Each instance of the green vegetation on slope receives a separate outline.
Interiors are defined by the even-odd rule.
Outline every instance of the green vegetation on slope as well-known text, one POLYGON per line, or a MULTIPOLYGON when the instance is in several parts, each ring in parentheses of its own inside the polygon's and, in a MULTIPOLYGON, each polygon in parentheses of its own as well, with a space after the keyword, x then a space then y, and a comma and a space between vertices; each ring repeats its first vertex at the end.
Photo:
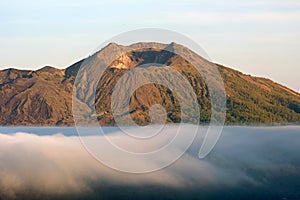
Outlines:
MULTIPOLYGON (((72 104, 72 96, 74 80, 83 61, 79 61, 63 71, 52 67, 46 67, 36 71, 32 71, 9 69, 0 71, 0 125, 73 125, 72 104)), ((227 99, 227 107, 226 124, 300 124, 300 94, 270 80, 251 76, 217 64, 224 83, 227 99)), ((95 97, 96 110, 99 123, 103 125, 116 125, 111 110, 111 94, 118 80, 131 69, 147 63, 158 63, 164 66, 168 66, 182 74, 193 88, 198 100, 200 111, 200 123, 209 123, 211 114, 211 108, 210 95, 204 80, 191 64, 179 56, 165 50, 153 49, 143 49, 144 43, 139 43, 140 50, 130 52, 116 60, 110 65, 99 81, 95 97)), ((131 97, 129 108, 130 116, 137 124, 144 125, 150 123, 149 111, 152 105, 159 104, 163 106, 167 113, 167 122, 177 123, 181 121, 181 109, 177 97, 170 89, 158 84, 147 84, 137 89, 131 97)), ((90 93, 81 95, 73 101, 78 102, 83 115, 87 117, 91 109, 86 103, 86 99, 91 102, 90 93)), ((111 48, 116 51, 127 47, 114 44, 106 47, 99 52, 110 52, 111 48)), ((187 52, 192 52, 188 49, 173 43, 169 45, 158 44, 159 47, 169 48, 182 49, 187 52)), ((193 118, 191 111, 187 107, 187 122, 194 123, 199 120, 193 118)), ((198 62, 204 66, 206 72, 210 73, 209 62, 202 58, 198 62)), ((169 81, 185 92, 184 85, 180 85, 180 81, 174 79, 169 81)), ((144 71, 139 75, 151 78, 152 74, 144 71)), ((162 73, 159 77, 167 80, 168 75, 162 73)), ((82 77, 82 83, 88 83, 88 77, 82 77)), ((157 66, 150 66, 155 72, 157 66)), ((123 86, 130 84, 130 82, 125 82, 123 86)), ((189 96, 187 91, 183 96, 189 96)), ((193 57, 193 53, 189 54, 193 57)))

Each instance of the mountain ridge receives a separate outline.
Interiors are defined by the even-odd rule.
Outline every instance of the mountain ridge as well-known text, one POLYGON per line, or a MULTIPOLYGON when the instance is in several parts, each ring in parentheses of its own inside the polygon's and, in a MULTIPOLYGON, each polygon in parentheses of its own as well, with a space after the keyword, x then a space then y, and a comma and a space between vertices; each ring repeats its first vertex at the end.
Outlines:
MULTIPOLYGON (((0 119, 0 125, 73 125, 72 106, 72 94, 74 81, 80 67, 85 59, 83 59, 64 69, 47 66, 37 70, 20 70, 12 68, 0 71, 0 111, 2 115, 0 119)), ((216 63, 224 82, 227 99, 227 109, 226 124, 285 124, 292 123, 297 125, 300 121, 300 93, 269 79, 248 75, 216 63)), ((147 48, 150 43, 136 43, 126 46, 111 43, 94 54, 101 52, 108 57, 111 50, 134 48, 139 50, 129 52, 115 60, 104 73, 97 86, 96 103, 97 117, 101 125, 115 125, 110 108, 110 94, 114 85, 120 77, 130 69, 147 62, 156 62, 169 66, 182 73, 196 91, 201 110, 201 123, 208 123, 211 113, 209 93, 204 80, 191 66, 186 60, 165 50, 167 48, 186 48, 183 46, 175 47, 180 44, 172 44, 151 43, 159 48, 147 48)), ((148 85, 140 88, 134 93, 130 106, 132 119, 138 124, 143 125, 150 123, 149 112, 151 105, 162 103, 167 111, 167 122, 180 122, 180 115, 178 101, 174 95, 168 89, 158 85, 148 85)), ((84 104, 84 100, 79 98, 75 100, 81 105, 83 110, 89 110, 88 106, 84 104)), ((203 65, 209 61, 202 59, 203 65)))

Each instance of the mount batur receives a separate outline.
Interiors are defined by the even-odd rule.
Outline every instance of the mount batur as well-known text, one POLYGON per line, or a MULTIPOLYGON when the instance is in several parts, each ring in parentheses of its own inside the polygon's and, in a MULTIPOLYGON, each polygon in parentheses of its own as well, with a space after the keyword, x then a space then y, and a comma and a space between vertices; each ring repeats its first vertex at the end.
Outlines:
MULTIPOLYGON (((74 124, 72 113, 72 101, 73 85, 78 71, 84 59, 65 69, 58 69, 48 66, 35 71, 27 70, 8 69, 0 71, 0 125, 62 125, 66 126, 74 124)), ((277 124, 300 123, 300 95, 292 90, 268 79, 250 76, 223 66, 217 65, 224 82, 227 100, 226 124, 277 124)), ((175 69, 187 79, 193 88, 199 102, 200 114, 200 123, 209 123, 211 112, 210 94, 203 78, 190 63, 181 57, 164 49, 172 47, 174 49, 179 48, 192 51, 176 43, 166 44, 155 43, 157 48, 144 48, 147 43, 138 43, 128 46, 132 47, 139 47, 138 50, 123 55, 109 65, 98 84, 95 97, 96 112, 100 125, 115 125, 111 109, 111 97, 112 91, 120 77, 129 70, 145 63, 158 63, 175 69)), ((131 117, 137 124, 144 125, 150 123, 149 108, 155 104, 161 104, 167 111, 167 122, 181 122, 180 105, 176 96, 166 87, 156 84, 147 84, 137 89, 131 97, 129 109, 131 117)), ((116 44, 111 43, 95 54, 106 52, 117 51, 128 47, 116 44)), ((78 97, 75 101, 79 102, 83 109, 91 109, 84 103, 87 97, 78 97)), ((203 58, 201 62, 210 63, 203 58)))

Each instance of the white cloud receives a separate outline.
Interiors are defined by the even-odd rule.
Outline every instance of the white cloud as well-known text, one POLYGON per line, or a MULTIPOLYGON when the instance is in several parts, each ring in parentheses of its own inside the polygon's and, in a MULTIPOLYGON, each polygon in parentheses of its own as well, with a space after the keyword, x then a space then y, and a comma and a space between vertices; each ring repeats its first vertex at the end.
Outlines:
MULTIPOLYGON (((150 184, 180 189, 200 189, 201 194, 205 194, 205 188, 209 188, 214 190, 232 188, 238 189, 244 187, 247 183, 247 188, 252 187, 266 186, 265 178, 272 182, 279 175, 288 175, 296 179, 300 176, 297 164, 299 160, 299 140, 290 140, 289 138, 298 136, 299 128, 288 127, 284 128, 237 128, 226 128, 219 142, 211 155, 204 160, 200 160, 196 157, 203 139, 197 138, 195 143, 184 156, 173 165, 155 173, 136 175, 116 172, 98 162, 87 153, 81 145, 77 137, 67 137, 62 135, 40 136, 24 133, 9 135, 0 134, 0 199, 17 199, 29 191, 34 195, 61 195, 70 194, 79 195, 113 185, 137 187, 150 184)), ((122 138, 122 132, 116 132, 113 137, 122 138)), ((139 165, 152 164, 154 163, 135 163, 139 165)), ((158 158, 152 162, 159 162, 162 158, 158 158)))
POLYGON ((149 19, 149 23, 158 24, 179 24, 184 25, 188 24, 197 26, 198 25, 217 24, 230 23, 247 23, 251 22, 264 23, 293 22, 300 22, 300 12, 285 12, 265 11, 257 12, 259 11, 253 12, 237 12, 233 13, 227 12, 216 12, 212 11, 208 12, 206 11, 202 12, 200 11, 196 12, 190 11, 184 12, 176 11, 167 11, 160 14, 161 18, 149 19))

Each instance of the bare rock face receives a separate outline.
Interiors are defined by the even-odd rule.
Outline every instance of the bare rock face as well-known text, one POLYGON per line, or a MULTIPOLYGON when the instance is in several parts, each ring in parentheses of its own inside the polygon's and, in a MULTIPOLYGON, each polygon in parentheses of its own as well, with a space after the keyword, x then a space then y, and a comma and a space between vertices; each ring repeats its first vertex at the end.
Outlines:
MULTIPOLYGON (((63 70, 48 66, 36 71, 9 69, 0 71, 0 125, 73 125, 72 100, 73 84, 79 69, 84 59, 63 70)), ((90 78, 82 73, 81 81, 82 87, 96 87, 95 103, 96 107, 96 115, 101 125, 116 125, 114 119, 111 108, 111 97, 113 90, 117 83, 127 72, 140 66, 154 70, 169 67, 183 76, 193 88, 198 100, 200 112, 200 122, 205 123, 209 122, 211 113, 211 101, 206 82, 199 72, 186 60, 178 55, 169 51, 170 47, 174 51, 191 51, 179 45, 174 43, 168 45, 155 43, 157 48, 148 48, 149 43, 139 43, 128 46, 123 46, 112 43, 94 54, 110 58, 112 51, 117 52, 129 48, 135 48, 139 49, 125 54, 114 60, 104 72, 97 85, 91 85, 90 78), (156 63, 160 65, 152 65, 148 63, 156 63)), ((224 81, 227 99, 227 113, 226 120, 227 124, 240 123, 246 124, 269 123, 300 123, 300 95, 293 91, 268 79, 253 77, 220 65, 218 67, 224 81)), ((168 88, 159 84, 147 84, 137 89, 131 96, 128 115, 137 123, 143 125, 150 123, 150 112, 153 105, 160 104, 165 108, 167 116, 166 122, 180 122, 182 115, 178 97, 168 88)), ((90 94, 78 92, 78 96, 74 101, 81 105, 80 109, 87 111, 91 109, 86 102, 93 101, 90 94)), ((203 73, 210 73, 210 63, 204 59, 194 59, 203 66, 203 73)), ((141 70, 140 76, 151 77, 152 74, 141 70)), ((176 80, 170 80, 180 88, 185 87, 176 80)), ((125 87, 135 80, 128 80, 123 83, 125 87)), ((161 74, 161 79, 168 78, 166 74, 161 74)), ((195 123, 195 119, 191 119, 187 122, 195 123)))
POLYGON ((1 85, 0 96, 1 100, 0 105, 2 115, 1 120, 1 125, 46 125, 65 124, 72 123, 71 100, 72 84, 68 81, 64 81, 64 70, 61 70, 47 67, 36 71, 29 71, 25 74, 24 71, 14 71, 14 79, 9 79, 9 82, 4 83, 1 85))

